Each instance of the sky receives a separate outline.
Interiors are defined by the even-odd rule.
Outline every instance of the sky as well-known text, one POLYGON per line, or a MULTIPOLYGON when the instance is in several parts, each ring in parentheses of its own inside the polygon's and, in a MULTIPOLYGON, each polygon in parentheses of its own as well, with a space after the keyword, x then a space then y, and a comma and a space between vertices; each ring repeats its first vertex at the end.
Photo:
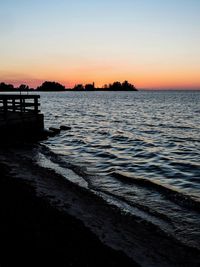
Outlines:
POLYGON ((32 87, 36 87, 46 80, 51 81, 57 81, 69 87, 79 83, 90 83, 95 82, 96 86, 101 86, 110 82, 127 80, 132 83, 138 88, 157 89, 200 89, 200 0, 98 0, 0 0, 0 82, 5 82, 17 85, 25 83, 32 87))

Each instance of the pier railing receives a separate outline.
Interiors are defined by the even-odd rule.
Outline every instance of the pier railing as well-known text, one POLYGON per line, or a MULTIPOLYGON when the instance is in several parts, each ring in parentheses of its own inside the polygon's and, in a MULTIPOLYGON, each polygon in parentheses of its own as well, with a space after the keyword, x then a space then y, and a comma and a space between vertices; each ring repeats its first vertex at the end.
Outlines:
POLYGON ((39 108, 40 104, 38 100, 39 100, 40 96, 38 95, 0 95, 0 113, 15 112, 28 113, 34 113, 36 114, 40 112, 39 108))

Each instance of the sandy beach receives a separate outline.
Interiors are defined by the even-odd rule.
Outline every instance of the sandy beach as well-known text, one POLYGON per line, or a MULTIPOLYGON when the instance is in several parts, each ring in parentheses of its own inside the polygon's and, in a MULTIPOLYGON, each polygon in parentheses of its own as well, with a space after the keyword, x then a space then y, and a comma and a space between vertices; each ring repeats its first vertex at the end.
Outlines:
POLYGON ((10 168, 4 164, 0 164, 1 175, 0 180, 0 211, 1 215, 0 228, 1 251, 0 252, 0 266, 4 267, 9 266, 101 266, 105 265, 112 266, 139 266, 122 253, 114 250, 102 244, 96 236, 84 226, 82 222, 50 205, 48 201, 43 197, 38 197, 36 194, 35 186, 23 180, 15 179, 10 172, 10 168))
MULTIPOLYGON (((43 262, 42 266, 48 266, 52 264, 58 266, 100 266, 104 265, 115 266, 160 266, 164 267, 179 266, 199 266, 200 260, 199 250, 171 236, 139 216, 137 209, 134 216, 122 211, 113 203, 108 203, 86 187, 73 183, 70 179, 78 179, 78 175, 66 168, 65 172, 69 179, 65 178, 60 174, 52 170, 48 166, 39 166, 36 161, 37 155, 43 153, 44 147, 39 145, 26 145, 13 148, 1 148, 0 158, 1 176, 0 182, 1 198, 1 245, 0 262, 1 266, 13 266, 13 260, 17 265, 24 266, 39 266, 43 262)), ((50 153, 47 149, 46 154, 50 153)))

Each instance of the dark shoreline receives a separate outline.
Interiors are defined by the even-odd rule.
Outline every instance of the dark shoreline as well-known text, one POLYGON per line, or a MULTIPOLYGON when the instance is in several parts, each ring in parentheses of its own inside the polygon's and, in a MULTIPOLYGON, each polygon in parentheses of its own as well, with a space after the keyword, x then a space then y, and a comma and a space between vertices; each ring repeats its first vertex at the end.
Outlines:
POLYGON ((182 242, 143 217, 140 210, 135 209, 133 214, 127 213, 119 208, 113 203, 108 202, 93 191, 74 182, 77 178, 75 173, 68 166, 63 166, 64 176, 51 168, 51 164, 56 164, 56 155, 45 147, 46 146, 37 145, 18 145, 14 148, 3 147, 0 151, 0 168, 1 174, 0 178, 1 212, 1 225, 0 238, 3 248, 0 252, 0 266, 12 266, 13 259, 21 266, 47 266, 52 264, 54 266, 138 266, 135 262, 145 267, 189 267, 199 267, 200 261, 200 255, 199 248, 192 246, 188 243, 182 242), (47 163, 43 162, 41 156, 46 158, 47 163), (26 262, 27 255, 29 259, 30 265, 26 262), (40 158, 38 163, 38 154, 40 158))
POLYGON ((105 265, 110 266, 138 266, 131 260, 121 252, 115 251, 105 245, 89 230, 84 226, 82 222, 71 216, 53 207, 43 198, 37 197, 34 186, 22 180, 18 180, 14 178, 9 174, 9 170, 7 166, 0 164, 1 175, 0 178, 0 195, 1 201, 0 209, 1 213, 0 228, 0 240, 1 244, 0 257, 0 267, 17 265, 15 266, 101 266, 105 265))

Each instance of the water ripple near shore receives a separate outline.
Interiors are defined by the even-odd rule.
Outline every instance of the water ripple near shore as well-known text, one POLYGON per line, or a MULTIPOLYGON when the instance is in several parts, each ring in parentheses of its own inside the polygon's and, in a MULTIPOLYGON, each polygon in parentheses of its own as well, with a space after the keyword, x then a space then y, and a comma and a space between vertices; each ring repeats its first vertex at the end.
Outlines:
POLYGON ((73 130, 64 132, 42 143, 66 162, 72 162, 76 166, 86 168, 87 181, 92 188, 138 208, 146 212, 151 216, 159 217, 172 225, 175 232, 184 238, 185 232, 188 240, 193 239, 197 240, 199 220, 200 182, 200 118, 199 114, 200 92, 185 92, 92 92, 88 93, 84 92, 51 93, 51 101, 48 94, 42 94, 41 98, 43 111, 45 115, 45 127, 53 126, 58 127, 62 124, 71 126, 73 130))
POLYGON ((74 164, 74 162, 69 162, 69 159, 55 153, 42 146, 39 150, 40 157, 38 163, 44 167, 53 169, 74 183, 78 184, 91 190, 105 199, 109 203, 114 203, 123 210, 124 205, 126 205, 126 212, 128 211, 133 216, 137 215, 147 222, 153 224, 158 228, 182 242, 193 247, 199 247, 200 233, 199 229, 200 207, 200 203, 194 199, 179 192, 174 190, 168 186, 164 185, 144 179, 140 179, 128 176, 114 170, 109 170, 111 173, 104 175, 92 175, 86 171, 87 169, 74 164), (69 169, 73 170, 75 174, 69 176, 69 169), (138 209, 139 213, 134 209, 138 209))
POLYGON ((46 121, 46 126, 58 126, 62 124, 72 125, 72 130, 69 132, 62 132, 59 136, 52 138, 45 143, 56 153, 70 156, 73 160, 79 164, 88 165, 88 172, 103 174, 110 168, 128 175, 134 174, 135 177, 148 179, 169 185, 198 199, 200 195, 200 184, 199 180, 200 174, 200 140, 199 136, 200 132, 200 116, 197 115, 200 102, 200 93, 196 92, 128 92, 124 93, 116 92, 93 92, 89 93, 79 92, 70 92, 66 93, 51 93, 51 102, 48 95, 42 94, 42 105, 46 121))

